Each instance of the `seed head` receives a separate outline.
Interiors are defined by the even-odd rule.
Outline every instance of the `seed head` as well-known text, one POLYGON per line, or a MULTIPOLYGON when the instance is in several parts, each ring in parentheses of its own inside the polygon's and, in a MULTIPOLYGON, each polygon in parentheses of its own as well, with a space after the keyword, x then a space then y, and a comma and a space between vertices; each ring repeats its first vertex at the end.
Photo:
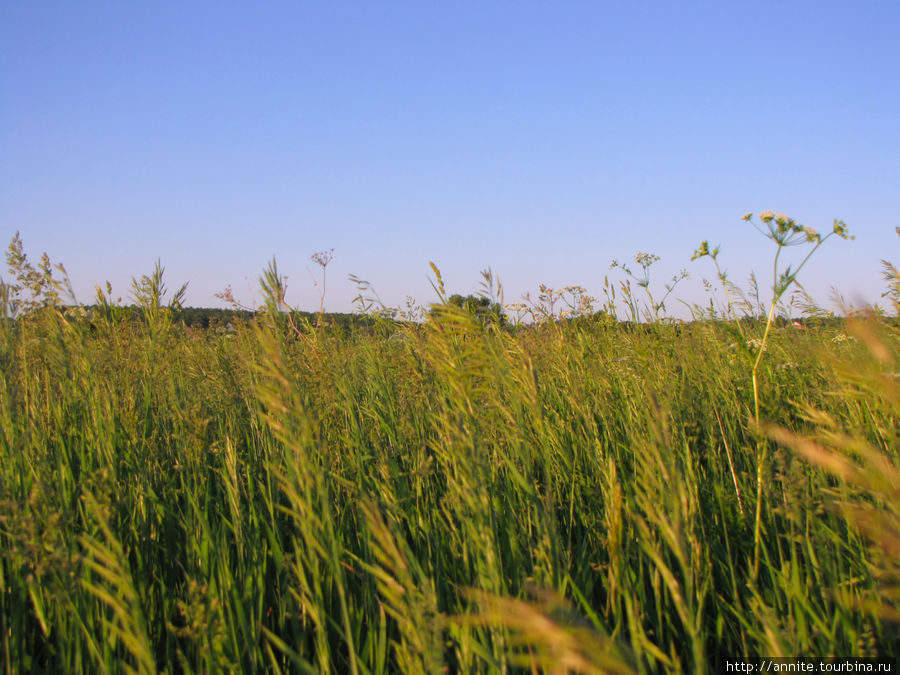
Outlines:
POLYGON ((331 249, 319 252, 313 254, 310 259, 324 268, 330 263, 333 257, 334 249, 331 249))

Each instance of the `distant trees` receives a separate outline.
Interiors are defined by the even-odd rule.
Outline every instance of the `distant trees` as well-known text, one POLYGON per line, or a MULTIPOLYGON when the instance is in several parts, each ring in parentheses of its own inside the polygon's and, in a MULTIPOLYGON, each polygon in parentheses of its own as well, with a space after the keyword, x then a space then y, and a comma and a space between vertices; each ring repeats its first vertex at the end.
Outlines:
POLYGON ((485 325, 491 323, 498 325, 505 325, 506 321, 502 306, 499 302, 495 302, 486 296, 453 294, 449 296, 444 304, 436 304, 431 306, 430 316, 435 317, 439 315, 443 308, 459 308, 472 315, 478 323, 485 325))

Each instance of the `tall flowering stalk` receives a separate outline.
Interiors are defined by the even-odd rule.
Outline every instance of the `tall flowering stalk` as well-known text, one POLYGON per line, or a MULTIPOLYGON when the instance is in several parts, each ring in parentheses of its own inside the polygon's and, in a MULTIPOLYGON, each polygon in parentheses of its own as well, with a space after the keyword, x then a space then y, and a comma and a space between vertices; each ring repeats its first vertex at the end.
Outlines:
MULTIPOLYGON (((833 235, 845 239, 852 238, 845 223, 837 218, 833 222, 832 231, 823 236, 813 228, 804 226, 785 215, 768 210, 759 214, 759 222, 755 221, 752 213, 745 214, 742 219, 748 222, 764 236, 774 242, 776 246, 772 272, 772 297, 762 338, 754 343, 756 350, 751 370, 753 397, 753 424, 758 430, 760 423, 760 403, 758 374, 775 316, 776 308, 787 291, 796 280, 800 272, 818 249, 833 235), (809 246, 808 251, 797 266, 788 265, 784 268, 781 257, 786 247, 809 246)), ((763 478, 768 458, 768 443, 760 438, 757 444, 758 465, 757 478, 757 494, 754 529, 754 549, 753 578, 757 578, 760 559, 761 515, 763 478)), ((730 312, 731 300, 728 283, 718 263, 719 247, 710 250, 708 241, 703 241, 691 259, 709 256, 713 260, 728 299, 730 312)))

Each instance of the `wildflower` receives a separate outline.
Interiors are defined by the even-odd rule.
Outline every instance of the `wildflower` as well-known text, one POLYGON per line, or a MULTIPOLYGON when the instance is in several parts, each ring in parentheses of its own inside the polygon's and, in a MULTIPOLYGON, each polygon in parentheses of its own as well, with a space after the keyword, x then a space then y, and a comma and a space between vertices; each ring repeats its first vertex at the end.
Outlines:
POLYGON ((767 351, 767 346, 763 345, 763 340, 755 338, 747 341, 747 346, 755 350, 762 348, 763 351, 767 351))
POLYGON ((650 253, 640 252, 635 255, 635 262, 636 262, 643 267, 646 268, 662 259, 657 255, 650 253))
POLYGON ((847 224, 840 220, 835 219, 833 223, 833 233, 844 239, 853 239, 854 237, 848 234, 848 229, 847 224))
POLYGON ((327 250, 315 253, 310 257, 311 261, 312 261, 324 268, 330 263, 333 258, 334 250, 333 248, 327 250))

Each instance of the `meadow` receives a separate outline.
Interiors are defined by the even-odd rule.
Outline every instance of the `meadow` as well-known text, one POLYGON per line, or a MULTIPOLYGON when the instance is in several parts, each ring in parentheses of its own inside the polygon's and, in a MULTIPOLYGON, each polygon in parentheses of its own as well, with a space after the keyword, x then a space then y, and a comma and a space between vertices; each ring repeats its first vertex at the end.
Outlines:
MULTIPOLYGON (((296 319, 284 306, 283 283, 273 262, 261 279, 266 306, 230 331, 196 330, 179 321, 178 302, 166 303, 161 270, 134 282, 135 315, 102 292, 90 307, 68 305, 48 260, 34 267, 13 244, 0 333, 0 626, 3 672, 176 673, 719 672, 726 656, 899 656, 900 645, 900 484, 898 438, 900 333, 896 319, 870 311, 826 319, 811 309, 799 328, 780 316, 798 273, 778 267, 782 247, 801 244, 812 254, 827 237, 765 213, 757 223, 776 245, 772 286, 760 312, 720 273, 729 304, 696 309, 694 321, 665 321, 665 290, 651 295, 646 256, 598 309, 576 288, 563 295, 544 287, 521 324, 450 302, 437 272, 438 302, 416 321, 381 311, 370 322, 349 328, 296 319)), ((888 296, 897 310, 900 294, 887 266, 888 296)), ((718 264, 718 251, 703 244, 696 254, 718 264)), ((484 293, 492 303, 496 285, 487 274, 484 293)))

